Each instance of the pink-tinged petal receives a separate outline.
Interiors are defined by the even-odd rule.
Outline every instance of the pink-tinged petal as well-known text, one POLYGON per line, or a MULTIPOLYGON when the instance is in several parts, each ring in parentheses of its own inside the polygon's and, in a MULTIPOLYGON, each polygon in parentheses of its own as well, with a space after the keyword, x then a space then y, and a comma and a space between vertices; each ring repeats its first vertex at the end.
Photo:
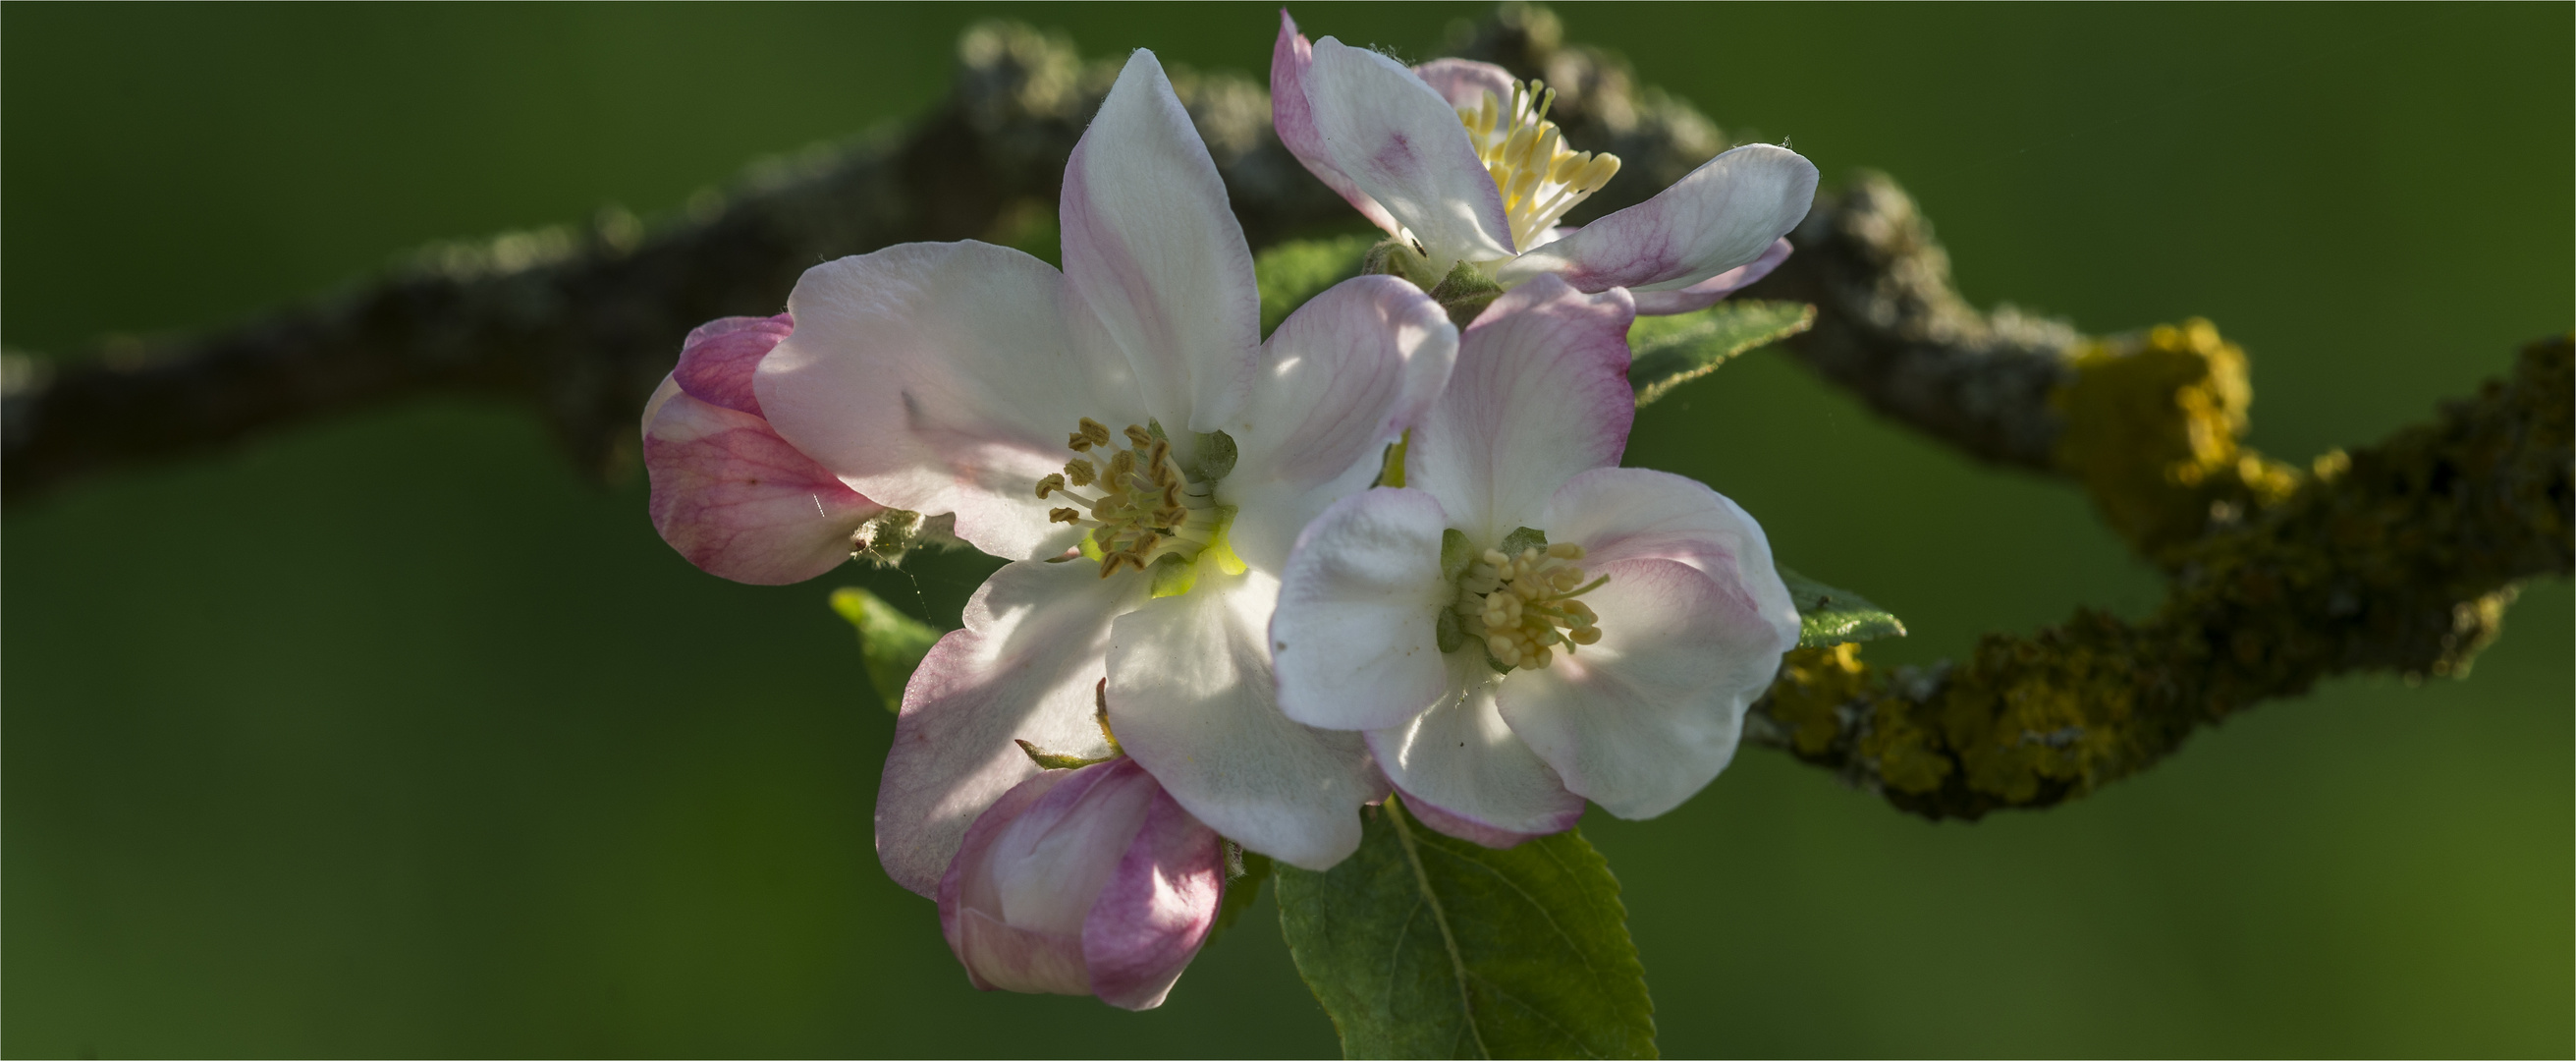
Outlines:
POLYGON ((1448 692, 1435 706, 1402 725, 1368 733, 1369 744, 1382 769, 1423 821, 1439 831, 1491 847, 1510 847, 1533 836, 1551 834, 1572 828, 1583 813, 1583 799, 1569 791, 1550 767, 1512 731, 1496 708, 1496 689, 1520 678, 1497 676, 1473 645, 1445 656, 1448 692))
POLYGON ((1777 571, 1764 531, 1740 506, 1693 479, 1648 469, 1601 468, 1574 476, 1550 501, 1544 524, 1553 541, 1573 542, 1586 550, 1585 564, 1596 567, 1636 559, 1660 559, 1681 562, 1708 576, 1732 605, 1759 616, 1771 625, 1781 653, 1795 646, 1801 628, 1795 605, 1777 571))
POLYGON ((1094 994, 1113 1006, 1139 1011, 1158 1007, 1213 929, 1223 891, 1224 863, 1219 836, 1158 788, 1142 825, 1091 910, 1081 936, 1094 994))
POLYGON ((1193 591, 1155 600, 1115 620, 1107 695, 1112 725, 1124 749, 1147 768, 1183 807, 1218 832, 1253 850, 1320 872, 1355 851, 1362 835, 1358 807, 1385 795, 1386 787, 1357 733, 1317 730, 1288 720, 1277 708, 1265 634, 1279 584, 1258 570, 1230 577, 1203 568, 1193 591))
POLYGON ((792 332, 792 320, 787 314, 770 317, 730 317, 713 320, 693 330, 684 341, 681 357, 671 376, 684 391, 698 400, 755 416, 764 415, 754 391, 754 373, 761 359, 792 332))
POLYGON ((1502 105, 1511 104, 1517 81, 1507 70, 1494 64, 1453 58, 1441 58, 1413 67, 1413 73, 1449 103, 1453 110, 1478 107, 1486 93, 1492 93, 1502 105))
POLYGON ((1230 536, 1235 550, 1248 563, 1276 573, 1300 530, 1329 503, 1370 486, 1382 468, 1384 447, 1422 419, 1443 388, 1457 356, 1457 331, 1438 304, 1408 282, 1387 275, 1346 280, 1306 303, 1283 323, 1263 348, 1256 383, 1259 401, 1244 407, 1224 428, 1237 441, 1239 460, 1220 486, 1220 499, 1239 508, 1230 536))
POLYGON ((1322 728, 1372 730, 1401 725, 1439 701, 1449 689, 1449 670, 1437 645, 1436 618, 1451 603, 1455 588, 1441 576, 1441 539, 1448 522, 1436 499, 1416 489, 1372 489, 1335 503, 1304 530, 1282 573, 1279 599, 1269 627, 1281 711, 1295 721, 1322 728))
POLYGON ((1503 295, 1465 330, 1449 385, 1407 447, 1407 484, 1437 496, 1454 526, 1466 532, 1479 548, 1491 547, 1517 526, 1532 526, 1548 496, 1576 473, 1618 462, 1634 416, 1634 393, 1625 376, 1631 357, 1625 336, 1633 320, 1632 302, 1624 289, 1585 295, 1554 276, 1543 276, 1503 295))
POLYGON ((1045 771, 1015 785, 978 816, 964 834, 935 894, 944 936, 977 988, 1055 993, 1088 993, 1088 982, 1077 933, 1010 926, 991 915, 1002 907, 991 873, 989 855, 995 843, 1027 812, 1081 771, 1045 771), (999 981, 985 975, 988 970, 999 974, 999 981))
POLYGON ((1513 731, 1559 774, 1566 787, 1626 819, 1650 818, 1670 810, 1700 790, 1726 766, 1739 742, 1744 710, 1775 678, 1784 648, 1772 623, 1745 596, 1728 592, 1704 573, 1676 561, 1643 558, 1587 567, 1609 579, 1585 598, 1599 615, 1600 642, 1558 655, 1547 668, 1516 670, 1497 692, 1497 707, 1513 731))
POLYGON ((1685 289, 1738 267, 1754 263, 1808 214, 1818 179, 1817 167, 1794 151, 1756 143, 1724 152, 1645 202, 1608 215, 1555 242, 1531 250, 1497 270, 1497 279, 1509 288, 1545 273, 1560 274, 1580 290, 1596 291, 1618 286, 1648 292, 1685 289))
POLYGON ((1062 315, 1063 280, 1051 267, 1019 251, 971 242, 908 244, 820 265, 806 272, 789 298, 796 330, 760 361, 753 381, 761 405, 780 435, 867 496, 885 505, 933 515, 954 512, 958 536, 992 554, 1020 560, 1054 553, 1071 539, 1046 516, 1053 503, 1035 497, 1034 484, 1071 458, 1065 440, 1085 415, 1117 428, 1145 420, 1122 359, 1091 356, 1062 315))
POLYGON ((1249 248, 1212 159, 1152 53, 1139 49, 1132 56, 1071 155, 1062 188, 1060 215, 1066 280, 1129 361, 1147 406, 1169 433, 1215 431, 1240 403, 1259 342, 1259 298, 1249 248))
POLYGON ((1332 161, 1315 123, 1306 88, 1312 61, 1312 47, 1283 8, 1281 12, 1281 30, 1274 47, 1270 76, 1275 129, 1283 144, 1315 176, 1351 204, 1371 222, 1392 235, 1400 226, 1382 206, 1363 192, 1332 161))
POLYGON ((959 930, 951 942, 952 950, 969 970, 970 980, 978 989, 1057 994, 1089 994, 1089 979, 1083 963, 1081 937, 1016 928, 979 910, 970 908, 958 916, 959 930))
POLYGON ((965 627, 942 638, 925 657, 907 687, 879 791, 875 817, 878 854, 891 878, 908 888, 931 897, 972 820, 1014 786, 1040 772, 1013 740, 1023 738, 1048 751, 1092 755, 1108 753, 1095 721, 1095 684, 1106 674, 1112 617, 1144 601, 1149 583, 1139 577, 1100 579, 1096 564, 1031 561, 1010 564, 987 580, 964 609, 965 627))
POLYGON ((1315 43, 1307 87, 1315 124, 1334 163, 1422 244, 1435 270, 1444 273, 1459 259, 1482 261, 1508 257, 1515 250, 1502 198, 1455 110, 1439 94, 1403 66, 1377 53, 1350 48, 1329 37, 1315 43))
POLYGON ((802 581, 830 570, 850 558, 853 532, 883 510, 782 439, 762 418, 695 399, 671 382, 656 397, 641 449, 651 485, 648 512, 656 530, 687 560, 714 575, 750 584, 781 585, 802 581))
POLYGON ((1632 292, 1640 315, 1668 315, 1692 312, 1709 307, 1729 295, 1762 279, 1787 260, 1793 250, 1789 239, 1778 239, 1752 263, 1732 269, 1688 287, 1675 290, 1632 292))

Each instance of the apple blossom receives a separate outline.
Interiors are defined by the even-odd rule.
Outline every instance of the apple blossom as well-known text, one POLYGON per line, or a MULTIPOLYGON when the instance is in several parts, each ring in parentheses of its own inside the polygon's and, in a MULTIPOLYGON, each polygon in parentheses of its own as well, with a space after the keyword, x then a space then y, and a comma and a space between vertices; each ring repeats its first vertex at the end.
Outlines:
POLYGON ((1455 360, 1456 328, 1422 291, 1394 277, 1362 276, 1324 291, 1261 340, 1252 258, 1209 154, 1151 53, 1135 52, 1070 157, 1060 201, 1064 270, 1014 250, 974 242, 902 245, 813 267, 789 297, 795 332, 758 364, 753 390, 778 435, 860 494, 900 510, 953 515, 956 536, 1010 561, 972 596, 963 622, 924 658, 906 691, 876 808, 880 858, 896 881, 930 895, 975 817, 1038 769, 1013 740, 1080 754, 1101 748, 1094 687, 1121 746, 1196 818, 1255 851, 1320 870, 1357 848, 1361 805, 1386 791, 1360 736, 1299 726, 1278 711, 1265 634, 1285 557, 1299 530, 1328 504, 1375 481, 1383 450, 1427 410, 1455 360))
POLYGON ((1224 861, 1219 836, 1180 807, 1134 759, 1117 757, 1104 762, 1038 773, 1007 791, 969 827, 936 891, 943 933, 977 988, 1096 996, 1113 1005, 1137 1011, 1158 1006, 1213 928, 1223 885, 1224 861))
POLYGON ((787 584, 816 576, 848 559, 861 526, 884 511, 781 438, 763 415, 752 384, 755 366, 793 330, 788 315, 724 318, 699 327, 686 338, 679 362, 648 402, 643 417, 643 455, 651 490, 648 511, 656 530, 688 560, 712 574, 752 584, 787 584))
POLYGON ((1626 290, 1586 294, 1545 274, 1496 300, 1464 333, 1451 383, 1406 447, 1404 488, 1371 490, 1336 502, 1302 533, 1288 563, 1271 628, 1283 712, 1311 726, 1364 731, 1380 765, 1426 824, 1495 847, 1572 827, 1587 797, 1621 818, 1647 818, 1670 810, 1713 779, 1732 758, 1746 707, 1769 686, 1800 625, 1760 527, 1731 501, 1680 475, 1617 467, 1634 413, 1625 336, 1635 313, 1626 290))
POLYGON ((1491 64, 1444 58, 1409 70, 1385 55, 1344 45, 1332 37, 1309 43, 1283 9, 1271 69, 1274 124, 1283 143, 1317 176, 1388 233, 1411 245, 1433 279, 1467 261, 1508 290, 1546 273, 1560 275, 1581 292, 1631 288, 1639 313, 1677 313, 1700 309, 1767 274, 1791 253, 1785 237, 1807 214, 1818 180, 1814 164, 1787 148, 1755 143, 1724 152, 1645 201, 1568 232, 1556 223, 1620 171, 1617 156, 1576 151, 1547 116, 1555 94, 1539 81, 1521 82, 1491 64))

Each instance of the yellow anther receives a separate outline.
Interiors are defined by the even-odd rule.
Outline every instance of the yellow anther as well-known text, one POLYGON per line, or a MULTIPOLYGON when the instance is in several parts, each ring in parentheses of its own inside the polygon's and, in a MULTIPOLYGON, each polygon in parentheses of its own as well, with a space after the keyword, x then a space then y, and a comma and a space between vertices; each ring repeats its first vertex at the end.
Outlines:
POLYGON ((1539 81, 1514 84, 1507 99, 1489 90, 1473 105, 1458 110, 1463 130, 1502 197, 1517 249, 1525 251, 1537 244, 1566 213, 1606 184, 1619 168, 1616 157, 1574 151, 1565 143, 1562 130, 1547 117, 1557 93, 1539 81))
POLYGON ((1044 476, 1035 484, 1039 498, 1061 493, 1078 506, 1050 509, 1049 520, 1087 529, 1083 555, 1097 557, 1103 578, 1130 569, 1142 571, 1169 554, 1191 559, 1221 536, 1223 514, 1212 497, 1212 484, 1191 484, 1174 456, 1172 443, 1155 430, 1132 424, 1123 430, 1127 448, 1108 449, 1116 436, 1098 421, 1085 417, 1068 437, 1068 446, 1079 454, 1105 449, 1101 462, 1080 456, 1067 463, 1062 473, 1044 476))
POLYGON ((1587 171, 1581 184, 1584 194, 1588 194, 1606 185, 1617 173, 1621 167, 1621 162, 1617 156, 1604 153, 1598 156, 1586 167, 1587 171))
POLYGON ((1453 609, 1462 632, 1477 638, 1494 663, 1505 668, 1545 668, 1557 653, 1600 642, 1596 611, 1577 598, 1607 583, 1606 576, 1586 582, 1584 570, 1575 564, 1588 554, 1576 543, 1562 542, 1520 549, 1515 556, 1489 547, 1460 577, 1453 609))

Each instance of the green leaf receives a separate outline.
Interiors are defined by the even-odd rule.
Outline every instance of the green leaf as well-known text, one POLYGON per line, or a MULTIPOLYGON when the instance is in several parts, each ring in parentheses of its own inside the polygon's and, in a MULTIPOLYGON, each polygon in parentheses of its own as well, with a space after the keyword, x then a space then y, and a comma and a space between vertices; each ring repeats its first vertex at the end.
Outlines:
POLYGON ((862 661, 870 682, 888 712, 900 709, 903 691, 913 671, 942 633, 902 612, 872 594, 858 587, 842 587, 831 593, 830 606, 856 629, 862 649, 862 661))
POLYGON ((1261 310, 1261 331, 1265 337, 1299 306, 1336 283, 1360 274, 1363 259, 1378 236, 1367 234, 1323 239, 1291 241, 1273 246, 1256 256, 1255 267, 1261 310))
POLYGON ((1744 300, 1724 301, 1708 309, 1682 315, 1638 317, 1629 334, 1633 360, 1628 375, 1640 407, 1662 397, 1675 387, 1710 373, 1729 358, 1809 330, 1815 319, 1815 307, 1803 303, 1744 300))
POLYGON ((1218 935, 1230 928, 1257 899, 1264 881, 1272 876, 1274 863, 1268 856, 1246 850, 1228 840, 1226 846, 1228 856, 1227 877, 1216 919, 1202 947, 1212 944, 1218 935))
POLYGON ((1405 813, 1392 797, 1369 817, 1359 851, 1324 874, 1282 865, 1277 870, 1282 929, 1300 973, 1334 1022, 1347 1057, 1656 1057, 1652 1007, 1614 879, 1601 855, 1575 831, 1534 839, 1502 852, 1433 832, 1405 813))
POLYGON ((1897 617, 1855 593, 1813 581, 1785 567, 1777 568, 1801 616, 1800 648, 1826 647, 1847 642, 1862 642, 1888 637, 1906 636, 1907 630, 1897 617))

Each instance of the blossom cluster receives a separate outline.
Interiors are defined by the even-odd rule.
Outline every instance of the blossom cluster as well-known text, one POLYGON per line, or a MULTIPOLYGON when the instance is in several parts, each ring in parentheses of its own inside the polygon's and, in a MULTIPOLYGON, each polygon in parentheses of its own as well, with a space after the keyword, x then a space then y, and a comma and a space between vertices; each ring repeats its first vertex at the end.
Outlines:
POLYGON ((726 579, 783 585, 830 571, 889 510, 952 518, 955 537, 1004 560, 906 686, 875 812, 877 851, 891 878, 936 902, 947 939, 979 988, 1087 994, 1132 1010, 1158 1006, 1212 928, 1231 845, 1320 872, 1359 848, 1364 807, 1394 794, 1429 827, 1496 848, 1572 828, 1589 801, 1624 819, 1661 815, 1706 786, 1732 758, 1747 705, 1769 685, 1799 626, 1760 525, 1730 500, 1685 477, 1619 465, 1634 413, 1627 334, 1637 315, 1702 309, 1778 265, 1817 183, 1808 160, 1769 144, 1729 150, 1644 202, 1571 230, 1558 222, 1619 172, 1616 157, 1576 150, 1549 118, 1551 91, 1487 64, 1444 59, 1413 68, 1327 37, 1310 43, 1283 14, 1271 74, 1276 131, 1307 168, 1387 233, 1403 268, 1348 279, 1309 300, 1263 339, 1252 256, 1212 160, 1152 53, 1135 51, 1068 161, 1059 206, 1063 268, 980 241, 901 245, 812 267, 776 317, 722 319, 696 330, 643 416, 654 525, 687 560, 726 579), (1417 279, 1463 272, 1499 294, 1460 321, 1417 279))

